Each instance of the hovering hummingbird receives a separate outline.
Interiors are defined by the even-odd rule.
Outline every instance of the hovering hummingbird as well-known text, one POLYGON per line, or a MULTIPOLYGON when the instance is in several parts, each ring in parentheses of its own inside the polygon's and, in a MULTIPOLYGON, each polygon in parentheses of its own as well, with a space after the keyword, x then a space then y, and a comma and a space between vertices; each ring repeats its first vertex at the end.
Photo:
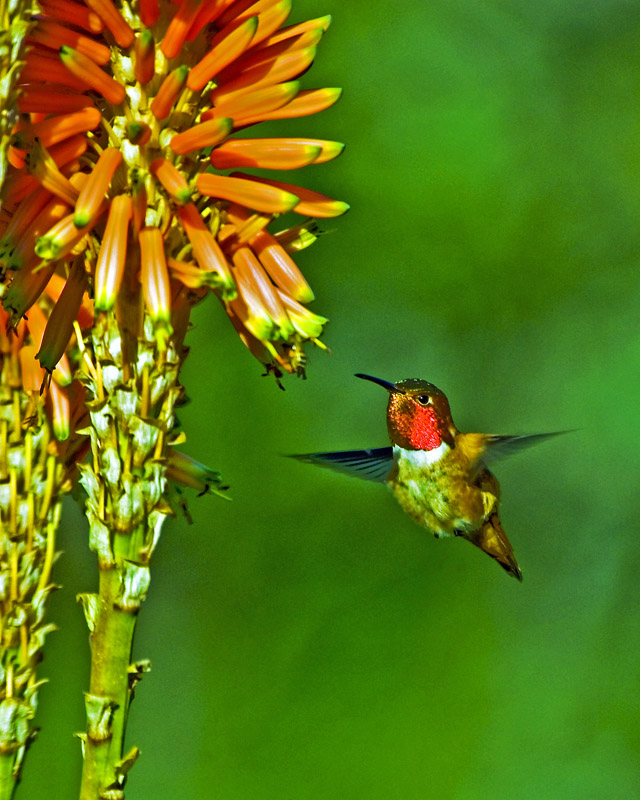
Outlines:
POLYGON ((292 456, 297 459, 362 478, 387 484, 410 517, 433 533, 436 538, 453 535, 463 537, 493 558, 511 575, 522 581, 522 575, 511 545, 500 523, 499 510, 500 486, 486 465, 496 459, 559 434, 500 435, 459 432, 452 419, 449 403, 444 393, 431 383, 417 379, 408 379, 393 383, 365 374, 355 375, 378 384, 388 390, 387 423, 391 446, 366 450, 315 453, 292 456))

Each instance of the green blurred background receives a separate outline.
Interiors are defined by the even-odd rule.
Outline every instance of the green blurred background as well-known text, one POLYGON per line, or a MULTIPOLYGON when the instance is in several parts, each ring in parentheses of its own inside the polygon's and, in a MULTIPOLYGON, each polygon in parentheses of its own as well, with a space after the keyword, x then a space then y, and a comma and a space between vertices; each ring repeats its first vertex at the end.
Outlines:
MULTIPOLYGON (((169 522, 154 560, 151 593, 142 612, 134 656, 154 662, 133 703, 128 740, 143 750, 129 782, 127 800, 216 797, 225 800, 453 798, 457 800, 623 800, 640 796, 639 452, 637 402, 640 363, 637 61, 640 3, 621 0, 440 0, 394 3, 359 0, 295 0, 295 21, 332 12, 333 20, 304 86, 344 86, 341 103, 316 118, 279 123, 264 131, 345 140, 348 149, 338 161, 284 177, 351 202, 350 214, 322 226, 332 231, 298 258, 318 297, 313 308, 332 319, 325 338, 334 354, 311 351, 308 381, 288 379, 282 393, 243 348, 215 300, 198 307, 184 381, 193 402, 181 412, 189 454, 220 469, 232 486, 233 504, 209 496, 189 502, 195 523, 169 522), (504 523, 525 574, 522 586, 462 540, 436 541, 408 520, 385 489, 284 459, 282 453, 385 445, 385 392, 352 377, 359 370, 393 380, 420 376, 445 389, 461 429, 511 433, 580 429, 499 465, 504 523)), ((79 744, 70 734, 85 725, 81 692, 88 687, 88 636, 74 595, 97 584, 84 518, 69 502, 51 614, 60 629, 47 643, 38 738, 29 754, 20 798, 56 800, 76 796, 81 765, 79 744)))

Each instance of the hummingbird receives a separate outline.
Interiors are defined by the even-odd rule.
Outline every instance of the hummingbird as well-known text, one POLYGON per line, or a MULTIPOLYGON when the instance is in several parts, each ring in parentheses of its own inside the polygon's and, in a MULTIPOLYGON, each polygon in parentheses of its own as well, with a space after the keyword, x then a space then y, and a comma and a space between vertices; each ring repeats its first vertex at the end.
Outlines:
POLYGON ((302 454, 293 458, 373 481, 386 483, 408 515, 437 538, 453 536, 464 538, 493 558, 506 572, 521 581, 522 573, 499 518, 500 487, 498 481, 487 466, 495 460, 564 432, 523 435, 501 435, 460 432, 454 424, 448 399, 443 391, 427 381, 411 378, 394 383, 359 372, 356 377, 378 384, 388 391, 387 425, 391 446, 372 449, 302 454))

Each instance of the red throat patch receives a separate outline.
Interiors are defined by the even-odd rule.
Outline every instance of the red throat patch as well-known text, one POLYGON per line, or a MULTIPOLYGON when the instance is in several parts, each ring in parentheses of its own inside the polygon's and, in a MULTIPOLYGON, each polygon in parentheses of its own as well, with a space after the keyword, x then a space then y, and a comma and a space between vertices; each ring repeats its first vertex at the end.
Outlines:
POLYGON ((396 398, 392 397, 388 412, 389 426, 393 430, 392 439, 397 440, 397 444, 408 449, 423 450, 432 450, 440 446, 442 439, 435 410, 431 406, 415 408, 409 413, 401 408, 402 402, 397 402, 396 398))

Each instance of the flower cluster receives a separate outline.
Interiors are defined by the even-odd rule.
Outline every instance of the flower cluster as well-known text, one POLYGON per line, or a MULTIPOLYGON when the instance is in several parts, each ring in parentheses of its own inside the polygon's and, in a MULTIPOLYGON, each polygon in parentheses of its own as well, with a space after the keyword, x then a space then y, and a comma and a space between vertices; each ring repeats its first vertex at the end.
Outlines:
POLYGON ((139 0, 136 10, 127 2, 107 0, 40 0, 41 12, 27 39, 28 49, 20 79, 19 121, 13 132, 0 228, 0 269, 12 279, 1 300, 14 325, 27 314, 33 336, 41 366, 55 377, 65 374, 64 354, 76 325, 83 327, 93 314, 114 312, 124 334, 140 331, 143 309, 151 319, 160 348, 171 336, 181 344, 192 305, 211 291, 218 296, 244 344, 278 376, 285 372, 304 374, 304 341, 318 342, 326 319, 306 308, 314 294, 290 255, 315 240, 314 219, 341 215, 349 206, 310 190, 237 170, 253 169, 289 170, 334 159, 344 147, 338 142, 300 138, 238 138, 231 134, 261 121, 307 116, 332 106, 341 90, 330 88, 302 90, 298 79, 309 67, 330 20, 328 16, 283 28, 292 0, 186 0, 159 5, 158 0, 139 0), (275 233, 268 230, 275 218, 290 210, 304 217, 298 226, 275 233), (56 303, 43 327, 38 304, 44 296, 56 303))

